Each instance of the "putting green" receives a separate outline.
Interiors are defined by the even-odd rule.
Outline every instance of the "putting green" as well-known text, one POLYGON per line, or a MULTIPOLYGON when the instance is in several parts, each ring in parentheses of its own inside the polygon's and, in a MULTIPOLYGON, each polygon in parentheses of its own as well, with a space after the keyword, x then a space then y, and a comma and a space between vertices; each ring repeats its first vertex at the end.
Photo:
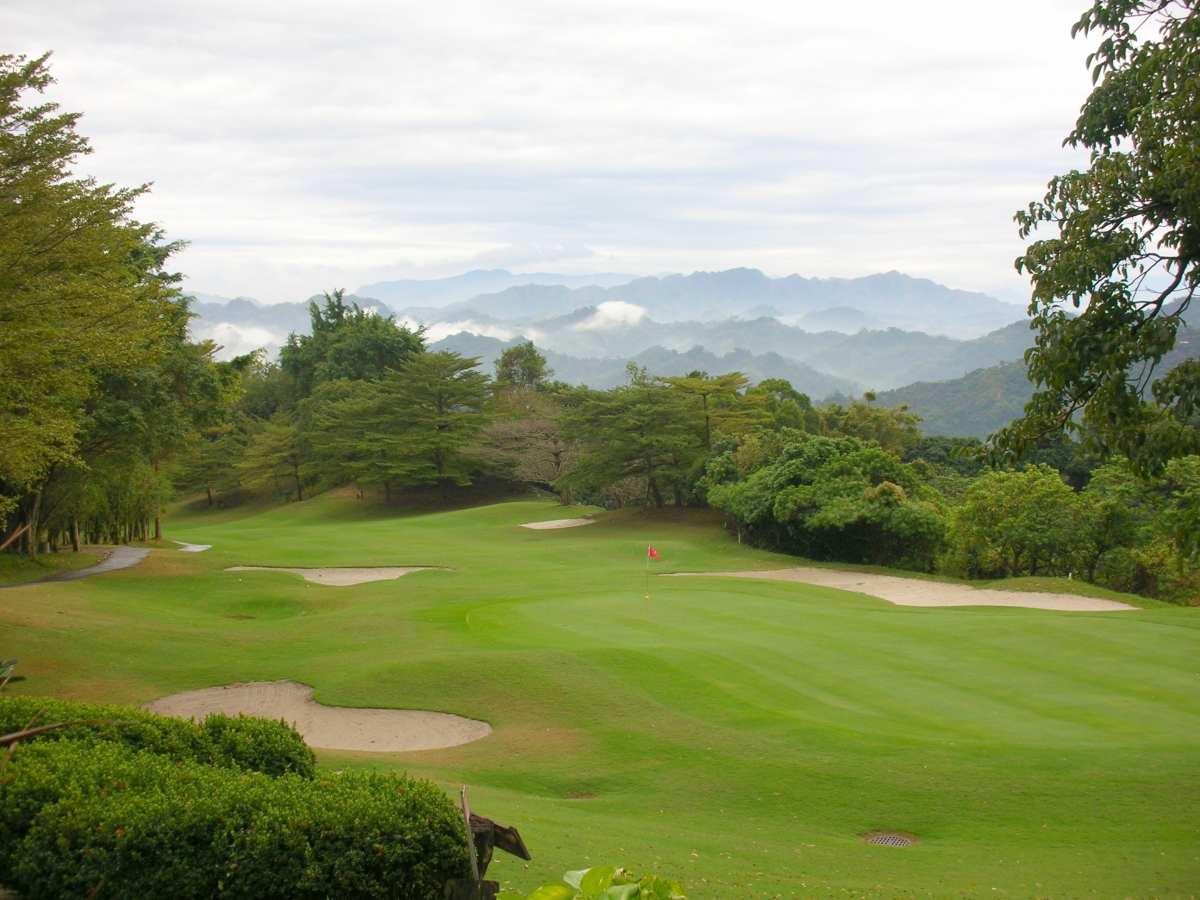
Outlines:
POLYGON ((520 524, 563 517, 553 503, 523 502, 433 514, 399 515, 352 499, 324 497, 260 514, 184 512, 169 522, 169 537, 214 546, 204 554, 158 551, 135 570, 5 593, 0 613, 3 655, 23 659, 14 692, 127 702, 231 682, 288 679, 312 685, 323 704, 439 710, 488 721, 496 731, 483 740, 451 749, 402 754, 321 754, 326 766, 398 766, 450 786, 471 785, 473 809, 520 828, 535 862, 499 857, 489 874, 523 892, 567 869, 607 862, 681 878, 693 897, 925 897, 1188 898, 1200 887, 1200 610, 1162 608, 1114 613, 1068 613, 1025 609, 899 607, 870 597, 800 584, 719 578, 654 579, 644 600, 645 546, 651 541, 662 557, 653 572, 727 570, 787 564, 793 561, 737 545, 707 513, 622 511, 600 514, 591 527, 537 531, 520 524), (390 581, 332 588, 274 572, 224 572, 233 566, 440 566, 390 581), (914 833, 920 843, 903 849, 864 844, 859 837, 876 829, 914 833))

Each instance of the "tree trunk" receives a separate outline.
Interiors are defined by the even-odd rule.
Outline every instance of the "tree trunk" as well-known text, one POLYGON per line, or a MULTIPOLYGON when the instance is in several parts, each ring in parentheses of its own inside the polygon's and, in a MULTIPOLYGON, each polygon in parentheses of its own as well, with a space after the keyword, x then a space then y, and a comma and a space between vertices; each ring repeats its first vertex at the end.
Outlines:
POLYGON ((214 503, 211 487, 207 488, 208 506, 211 507, 215 504, 214 503))
MULTIPOLYGON (((159 542, 162 538, 160 516, 161 511, 159 508, 157 498, 155 504, 154 527, 154 540, 159 542)), ((154 468, 156 479, 156 495, 159 487, 157 480, 159 472, 159 460, 156 458, 154 462, 154 468)))
POLYGON ((390 480, 384 479, 383 483, 385 494, 385 503, 390 505, 391 499, 390 484, 390 480))
POLYGON ((651 492, 656 508, 661 509, 664 507, 665 503, 660 488, 655 480, 650 479, 651 492))
POLYGON ((32 559, 36 560, 37 556, 39 529, 39 517, 41 497, 41 491, 37 491, 34 496, 27 520, 29 527, 26 536, 27 555, 32 559))
POLYGON ((76 517, 72 514, 70 521, 70 529, 72 548, 73 552, 80 552, 79 527, 76 517))

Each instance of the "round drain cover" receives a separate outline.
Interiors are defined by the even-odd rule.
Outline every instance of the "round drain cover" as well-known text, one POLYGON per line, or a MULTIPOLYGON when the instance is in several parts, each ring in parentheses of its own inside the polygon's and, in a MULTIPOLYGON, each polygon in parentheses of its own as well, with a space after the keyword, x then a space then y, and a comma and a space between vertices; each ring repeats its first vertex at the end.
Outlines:
POLYGON ((880 833, 869 836, 865 838, 866 842, 871 844, 900 847, 910 846, 915 843, 914 839, 904 835, 893 833, 880 833))

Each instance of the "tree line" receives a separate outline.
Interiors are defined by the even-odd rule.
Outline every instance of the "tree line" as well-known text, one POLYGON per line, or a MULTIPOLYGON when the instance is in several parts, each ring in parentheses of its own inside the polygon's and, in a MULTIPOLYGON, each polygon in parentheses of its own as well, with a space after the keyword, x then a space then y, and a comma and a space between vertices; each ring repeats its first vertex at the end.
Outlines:
POLYGON ((445 496, 481 477, 539 486, 572 500, 603 505, 707 506, 724 512, 737 539, 814 558, 903 567, 981 578, 1072 574, 1125 590, 1188 601, 1200 594, 1200 483, 1193 360, 1162 374, 1153 368, 1171 348, 1197 286, 1194 197, 1168 186, 1194 169, 1194 120, 1181 112, 1180 98, 1194 88, 1196 29, 1190 4, 1101 1, 1076 26, 1107 35, 1095 59, 1098 84, 1069 140, 1093 150, 1092 168, 1052 181, 1046 198, 1018 216, 1023 234, 1054 226, 1059 236, 1033 242, 1017 264, 1033 278, 1036 343, 1028 362, 1037 390, 1023 417, 988 442, 926 437, 910 410, 877 405, 872 394, 819 408, 783 380, 751 384, 740 374, 661 377, 631 366, 625 384, 606 392, 557 382, 531 343, 508 348, 490 375, 472 358, 427 349, 424 334, 346 302, 340 290, 311 305, 311 334, 291 336, 274 361, 259 352, 220 363, 213 344, 188 338, 189 302, 167 265, 182 246, 132 214, 146 187, 123 189, 74 176, 71 167, 91 149, 76 130, 77 116, 28 99, 51 83, 45 58, 0 57, 0 548, 32 555, 60 545, 157 539, 162 504, 182 491, 200 491, 215 505, 232 492, 253 491, 298 500, 339 484, 377 487, 386 502, 418 489, 445 496), (1137 27, 1152 21, 1153 40, 1139 41, 1137 27))

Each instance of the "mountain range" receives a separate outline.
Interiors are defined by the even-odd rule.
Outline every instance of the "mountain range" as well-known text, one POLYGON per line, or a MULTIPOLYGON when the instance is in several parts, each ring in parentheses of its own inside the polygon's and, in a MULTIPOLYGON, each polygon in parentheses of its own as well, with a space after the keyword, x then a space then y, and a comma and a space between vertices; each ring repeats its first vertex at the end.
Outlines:
MULTIPOLYGON (((772 318, 809 330, 857 331, 864 327, 877 329, 893 327, 961 338, 976 337, 1025 317, 1024 308, 980 293, 952 289, 926 279, 917 279, 894 271, 855 279, 807 279, 799 275, 771 279, 758 270, 741 268, 724 271, 640 278, 610 287, 597 284, 575 287, 559 283, 529 283, 447 304, 400 307, 398 315, 425 324, 456 323, 466 330, 503 322, 520 327, 587 308, 598 308, 612 319, 629 321, 641 316, 665 323, 684 321, 716 322, 734 318, 772 318)), ((356 294, 383 299, 379 284, 361 287, 356 294)))

